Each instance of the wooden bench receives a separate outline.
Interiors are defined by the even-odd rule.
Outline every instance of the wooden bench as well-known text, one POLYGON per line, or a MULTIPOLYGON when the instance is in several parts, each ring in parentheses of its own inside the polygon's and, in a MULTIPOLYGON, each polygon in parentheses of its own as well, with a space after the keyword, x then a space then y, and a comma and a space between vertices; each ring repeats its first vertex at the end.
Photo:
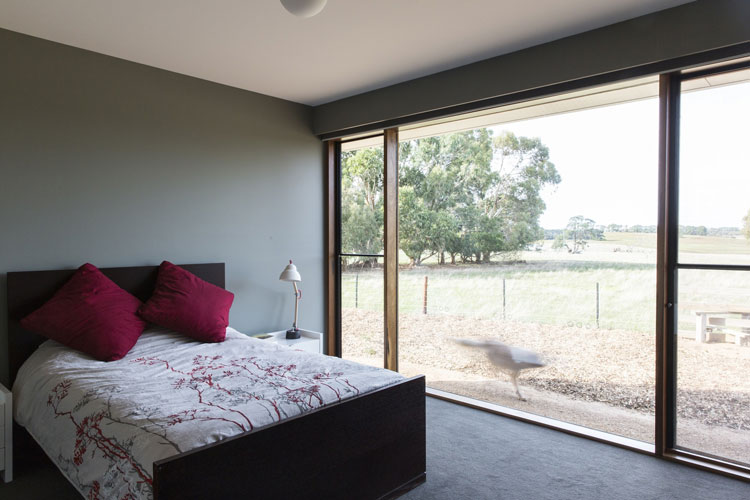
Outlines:
POLYGON ((697 343, 701 343, 713 341, 726 341, 726 334, 733 335, 735 345, 750 345, 750 309, 739 308, 730 306, 725 308, 715 308, 695 311, 696 317, 696 334, 695 339, 697 343), (717 337, 721 335, 721 340, 717 337))

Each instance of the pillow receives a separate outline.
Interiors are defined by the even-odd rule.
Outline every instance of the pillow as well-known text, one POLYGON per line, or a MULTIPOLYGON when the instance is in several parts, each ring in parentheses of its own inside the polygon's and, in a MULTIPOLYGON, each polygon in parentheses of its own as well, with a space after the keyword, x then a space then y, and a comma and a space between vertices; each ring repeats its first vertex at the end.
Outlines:
POLYGON ((102 361, 111 361, 123 358, 134 345, 147 324, 137 315, 138 308, 142 305, 141 301, 118 286, 108 278, 97 268, 88 262, 80 267, 70 279, 55 293, 53 297, 38 309, 21 320, 21 325, 24 329, 47 337, 102 361))
POLYGON ((234 298, 234 294, 201 279, 186 270, 167 261, 163 261, 159 268, 156 285, 153 294, 146 303, 141 306, 138 312, 143 319, 155 324, 181 333, 202 342, 222 342, 225 338, 230 309, 234 298))

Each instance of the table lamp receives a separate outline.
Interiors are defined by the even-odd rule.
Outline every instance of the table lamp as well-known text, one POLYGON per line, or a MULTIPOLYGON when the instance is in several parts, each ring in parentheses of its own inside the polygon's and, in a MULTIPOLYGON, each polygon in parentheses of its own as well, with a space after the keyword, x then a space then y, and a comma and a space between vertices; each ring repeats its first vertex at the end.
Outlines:
POLYGON ((297 326, 298 314, 298 303, 302 296, 302 291, 298 289, 297 282, 301 282, 301 277, 291 259, 288 264, 283 270, 279 278, 280 281, 292 282, 294 289, 295 300, 294 319, 292 328, 286 331, 286 339, 297 339, 301 337, 297 326))

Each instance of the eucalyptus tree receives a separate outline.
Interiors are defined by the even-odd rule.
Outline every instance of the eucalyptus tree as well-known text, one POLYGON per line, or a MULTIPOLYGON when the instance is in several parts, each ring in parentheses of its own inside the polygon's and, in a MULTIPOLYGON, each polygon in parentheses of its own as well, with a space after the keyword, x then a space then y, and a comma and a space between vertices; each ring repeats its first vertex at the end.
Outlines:
POLYGON ((494 139, 489 128, 469 131, 410 141, 401 146, 400 189, 411 188, 400 207, 401 247, 414 265, 436 253, 440 255, 439 262, 444 263, 444 252, 449 252, 453 264, 458 254, 463 261, 488 262, 493 253, 519 250, 543 235, 538 219, 545 207, 541 194, 542 187, 559 183, 560 177, 549 158, 549 150, 539 139, 520 137, 506 131, 494 139))
MULTIPOLYGON (((344 253, 377 254, 383 251, 383 148, 364 148, 342 154, 341 169, 341 225, 342 249, 344 253)), ((377 259, 367 258, 358 258, 359 263, 374 265, 377 259)))
POLYGON ((455 263, 455 256, 460 253, 461 232, 468 229, 461 226, 455 212, 458 208, 473 204, 472 190, 483 183, 482 179, 490 175, 493 152, 490 132, 487 128, 402 142, 400 153, 399 181, 400 187, 400 246, 412 264, 419 264, 422 260, 438 254, 440 263, 445 263, 445 252, 451 253, 451 261, 455 263))
POLYGON ((578 215, 570 218, 564 231, 557 236, 553 244, 553 248, 561 248, 565 247, 569 253, 577 254, 582 252, 588 245, 588 240, 604 240, 603 230, 599 227, 597 227, 595 221, 582 215, 578 215), (571 240, 569 245, 566 240, 571 240))
MULTIPOLYGON (((484 128, 401 142, 399 152, 399 246, 410 260, 411 265, 417 265, 437 254, 439 263, 445 263, 445 254, 449 253, 453 264, 459 255, 462 262, 489 262, 492 254, 519 250, 544 235, 538 221, 546 207, 541 195, 543 187, 560 183, 560 177, 549 157, 549 149, 537 138, 518 137, 507 131, 494 138, 492 129, 484 128)), ((345 153, 342 157, 342 245, 346 253, 381 253, 383 246, 383 148, 367 148, 345 153)))

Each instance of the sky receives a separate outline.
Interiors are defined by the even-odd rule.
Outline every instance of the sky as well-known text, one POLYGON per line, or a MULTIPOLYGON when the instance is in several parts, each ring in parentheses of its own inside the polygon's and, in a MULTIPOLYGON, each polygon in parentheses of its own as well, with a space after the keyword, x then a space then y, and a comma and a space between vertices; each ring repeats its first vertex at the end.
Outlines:
MULTIPOLYGON (((542 227, 550 229, 565 227, 570 216, 581 215, 594 220, 598 224, 657 225, 658 115, 658 98, 538 118, 491 127, 497 136, 504 129, 526 137, 539 137, 550 150, 550 157, 562 179, 558 186, 544 190, 543 195, 547 208, 540 220, 542 227)), ((742 217, 750 210, 750 157, 747 151, 750 144, 750 82, 683 93, 681 107, 680 164, 680 224, 713 227, 742 227, 742 217)))

